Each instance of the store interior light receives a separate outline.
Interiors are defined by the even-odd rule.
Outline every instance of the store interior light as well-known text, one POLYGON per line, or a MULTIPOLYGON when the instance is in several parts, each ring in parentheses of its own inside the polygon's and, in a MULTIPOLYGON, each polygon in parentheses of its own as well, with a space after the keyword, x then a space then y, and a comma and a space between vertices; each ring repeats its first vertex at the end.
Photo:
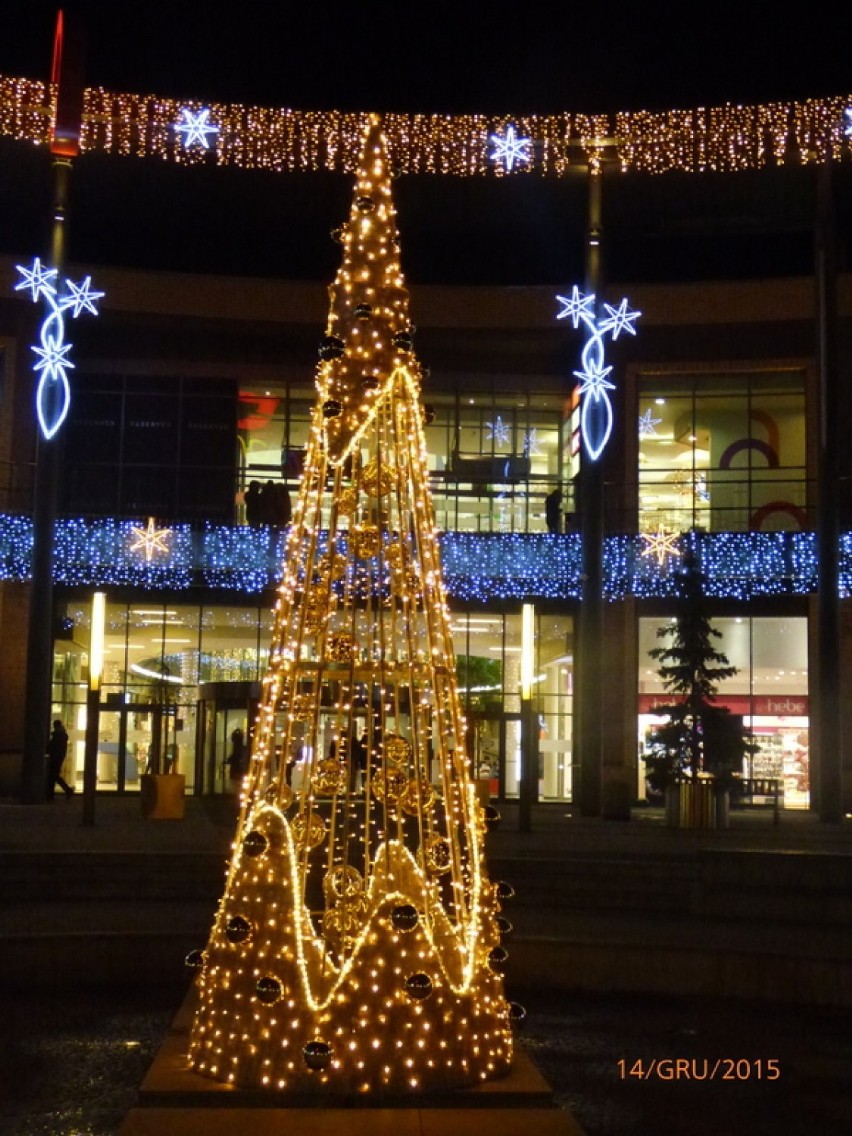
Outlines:
POLYGON ((521 656, 521 697, 528 700, 531 696, 531 690, 534 680, 534 604, 524 604, 522 608, 522 633, 521 656))

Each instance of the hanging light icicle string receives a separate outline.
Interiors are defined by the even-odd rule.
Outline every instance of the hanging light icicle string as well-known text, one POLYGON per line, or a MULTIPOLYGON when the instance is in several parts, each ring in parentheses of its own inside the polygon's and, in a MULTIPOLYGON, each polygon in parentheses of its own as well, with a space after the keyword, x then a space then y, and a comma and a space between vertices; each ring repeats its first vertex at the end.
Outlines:
MULTIPOLYGON (((585 167, 603 143, 611 145, 620 172, 726 172, 848 159, 852 150, 844 129, 844 113, 852 103, 852 94, 815 99, 654 111, 642 110, 593 115, 569 112, 545 115, 425 114, 387 114, 383 119, 390 154, 397 172, 466 176, 563 176, 573 167, 585 167), (506 141, 494 143, 495 138, 514 142, 508 153, 523 153, 527 160, 501 161, 499 155, 507 153, 506 141)), ((213 162, 217 165, 291 173, 324 170, 349 174, 356 168, 367 112, 319 111, 182 101, 154 94, 120 94, 99 87, 85 90, 81 151, 167 160, 185 164, 213 162), (202 115, 211 130, 207 145, 187 145, 186 115, 202 115)), ((0 135, 47 145, 55 108, 56 90, 49 83, 0 75, 0 135)))

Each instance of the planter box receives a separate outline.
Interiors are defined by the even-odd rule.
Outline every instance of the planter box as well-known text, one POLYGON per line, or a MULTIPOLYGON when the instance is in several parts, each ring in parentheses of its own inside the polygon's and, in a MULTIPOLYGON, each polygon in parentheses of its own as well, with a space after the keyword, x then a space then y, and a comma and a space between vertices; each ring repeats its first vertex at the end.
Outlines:
POLYGON ((159 819, 182 819, 185 814, 185 776, 181 774, 143 774, 140 779, 140 792, 142 816, 159 819))
POLYGON ((669 827, 711 829, 729 827, 729 791, 725 790, 720 793, 710 781, 704 780, 682 782, 666 789, 666 822, 669 827))

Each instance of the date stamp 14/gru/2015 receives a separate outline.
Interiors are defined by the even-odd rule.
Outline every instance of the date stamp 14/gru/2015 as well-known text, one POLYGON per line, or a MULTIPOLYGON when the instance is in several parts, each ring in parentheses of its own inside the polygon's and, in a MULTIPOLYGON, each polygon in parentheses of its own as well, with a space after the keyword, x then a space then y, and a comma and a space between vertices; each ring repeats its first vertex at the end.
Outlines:
POLYGON ((746 1081, 755 1080, 772 1081, 780 1079, 781 1074, 780 1061, 776 1058, 758 1058, 754 1059, 726 1057, 714 1058, 683 1057, 679 1058, 653 1058, 649 1060, 637 1059, 630 1061, 622 1058, 617 1061, 620 1080, 659 1081, 746 1081))

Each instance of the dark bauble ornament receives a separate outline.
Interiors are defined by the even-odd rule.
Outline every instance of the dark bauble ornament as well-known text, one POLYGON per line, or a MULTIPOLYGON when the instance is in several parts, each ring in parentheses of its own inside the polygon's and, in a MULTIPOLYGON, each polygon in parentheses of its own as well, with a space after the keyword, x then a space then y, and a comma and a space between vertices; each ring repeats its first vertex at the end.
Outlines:
POLYGON ((526 1009, 520 1004, 516 1002, 509 1002, 509 1020, 510 1026, 514 1029, 519 1029, 525 1022, 527 1015, 526 1009))
POLYGON ((342 243, 344 236, 344 230, 341 226, 331 230, 330 235, 333 240, 338 243, 342 243))
POLYGON ((413 930, 417 926, 419 919, 419 914, 416 907, 412 904, 400 904, 392 909, 391 914, 391 923, 395 930, 406 932, 413 930))
POLYGON ((246 836, 243 841, 243 850, 246 856, 253 858, 260 856, 265 852, 268 845, 267 837, 260 830, 252 829, 246 836))
POLYGON ((340 402, 334 399, 330 399, 323 402, 322 411, 324 418, 328 419, 332 419, 337 417, 341 414, 342 406, 340 402))
POLYGON ((515 890, 512 885, 505 881, 498 881, 495 885, 495 889, 498 900, 505 901, 514 898, 516 894, 515 890))
POLYGON ((496 828, 502 821, 502 817, 498 810, 493 805, 487 805, 484 809, 484 816, 486 828, 490 831, 496 828))
POLYGON ((278 979, 271 976, 263 976, 258 981, 256 985, 256 993, 259 1000, 263 1003, 269 1005, 274 1003, 281 997, 282 989, 281 983, 278 979))
POLYGON ((321 342, 318 351, 320 359, 325 360, 332 360, 340 358, 345 353, 345 344, 341 339, 335 336, 327 336, 321 342))
POLYGON ((430 404, 425 404, 423 408, 424 420, 427 425, 431 424, 434 420, 436 415, 435 408, 430 404))
POLYGON ((360 196, 355 199, 355 206, 360 213, 367 214, 371 213, 375 208, 375 202, 370 196, 360 196))
POLYGON ((507 919, 501 915, 496 917, 495 922, 498 933, 502 936, 506 936, 512 933, 513 927, 512 923, 507 919))
POLYGON ((413 345, 413 340, 411 335, 406 332, 401 332, 394 335, 392 339, 393 346, 400 350, 410 351, 413 345))
POLYGON ((487 958, 488 965, 495 971, 500 971, 508 959, 508 952, 501 946, 495 946, 489 952, 487 958))
POLYGON ((253 926, 251 922, 243 916, 237 915, 228 920, 225 930, 225 934, 229 941, 236 944, 241 943, 248 939, 251 935, 253 930, 253 926))
POLYGON ((303 1056, 306 1066, 312 1071, 319 1072, 325 1070, 330 1062, 332 1054, 332 1048, 326 1041, 314 1040, 306 1043, 303 1049, 303 1056))
POLYGON ((418 972, 407 977, 404 982, 404 989, 407 995, 412 999, 416 1001, 423 1001, 427 999, 431 996, 433 989, 432 979, 426 974, 422 972, 418 972))
POLYGON ((368 321, 373 312, 372 305, 366 303, 362 303, 355 306, 354 310, 354 314, 359 321, 368 321))
POLYGON ((364 375, 361 380, 361 387, 365 390, 374 390, 378 388, 379 384, 379 378, 375 375, 364 375))
POLYGON ((192 971, 197 971, 201 970, 204 964, 205 956, 202 950, 197 948, 190 951, 185 958, 185 966, 192 971))

